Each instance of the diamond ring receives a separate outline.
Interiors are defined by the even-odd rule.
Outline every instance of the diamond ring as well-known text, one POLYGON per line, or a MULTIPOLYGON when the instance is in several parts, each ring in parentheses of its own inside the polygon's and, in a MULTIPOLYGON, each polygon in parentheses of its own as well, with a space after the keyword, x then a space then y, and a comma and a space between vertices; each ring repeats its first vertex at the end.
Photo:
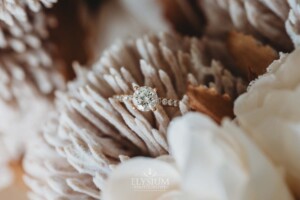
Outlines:
POLYGON ((147 86, 141 86, 141 87, 136 84, 133 84, 133 88, 134 92, 132 95, 117 95, 113 96, 113 98, 121 102, 128 100, 132 101, 133 105, 134 105, 134 109, 137 109, 141 111, 154 111, 156 110, 158 105, 168 106, 173 107, 178 107, 179 101, 174 99, 166 98, 162 98, 158 97, 157 91, 156 88, 154 88, 147 86))

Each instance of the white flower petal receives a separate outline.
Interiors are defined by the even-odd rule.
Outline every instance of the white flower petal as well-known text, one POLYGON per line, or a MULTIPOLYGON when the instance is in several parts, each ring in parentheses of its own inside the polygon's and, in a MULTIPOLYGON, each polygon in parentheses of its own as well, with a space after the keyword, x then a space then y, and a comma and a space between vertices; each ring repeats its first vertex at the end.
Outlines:
POLYGON ((175 166, 172 163, 164 161, 167 159, 160 160, 158 159, 144 158, 135 158, 125 162, 117 167, 110 177, 103 191, 103 200, 121 200, 119 199, 128 200, 148 200, 157 199, 161 197, 166 193, 178 190, 179 186, 179 174, 175 166))
POLYGON ((288 175, 288 179, 295 191, 300 197, 300 173, 300 160, 299 162, 300 151, 299 147, 300 141, 300 128, 299 124, 300 118, 300 108, 299 104, 300 94, 300 79, 299 75, 300 71, 299 65, 300 61, 300 49, 297 49, 290 54, 282 56, 280 60, 273 62, 270 66, 267 74, 260 77, 253 83, 248 92, 238 98, 235 103, 235 113, 240 124, 246 131, 278 166, 284 168, 288 175))
POLYGON ((168 133, 168 138, 172 154, 178 167, 177 170, 169 156, 166 156, 155 159, 145 158, 135 158, 119 165, 109 178, 104 191, 104 200, 115 200, 119 199, 126 200, 144 199, 159 200, 178 200, 182 199, 195 200, 292 200, 292 197, 284 181, 278 171, 268 159, 260 150, 236 125, 229 121, 225 121, 222 126, 219 126, 206 116, 198 113, 189 113, 184 116, 177 119, 172 122, 168 133), (157 176, 151 176, 155 178, 162 177, 167 178, 171 181, 168 189, 161 191, 150 191, 149 187, 142 193, 134 189, 132 182, 137 177, 144 179, 149 173, 145 173, 145 169, 151 169, 152 175, 157 171, 157 176))
POLYGON ((182 177, 182 190, 187 193, 198 198, 211 199, 231 199, 268 200, 281 199, 292 199, 286 186, 282 178, 270 161, 263 155, 253 142, 249 140, 245 134, 238 128, 233 123, 225 122, 222 127, 219 127, 213 122, 205 116, 194 113, 190 113, 181 118, 174 120, 169 129, 169 140, 171 151, 181 171, 182 177))

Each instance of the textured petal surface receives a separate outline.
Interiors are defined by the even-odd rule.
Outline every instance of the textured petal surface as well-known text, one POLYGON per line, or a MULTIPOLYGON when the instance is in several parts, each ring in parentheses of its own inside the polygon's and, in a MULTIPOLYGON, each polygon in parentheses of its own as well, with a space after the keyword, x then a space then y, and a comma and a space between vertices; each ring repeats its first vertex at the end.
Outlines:
MULTIPOLYGON (((192 199, 238 200, 242 199, 249 200, 270 200, 279 199, 292 200, 292 197, 283 178, 271 162, 247 136, 232 122, 226 121, 220 127, 207 117, 198 113, 189 113, 184 116, 176 119, 171 123, 168 134, 168 139, 172 156, 174 157, 175 163, 164 163, 157 159, 141 158, 135 158, 121 164, 112 172, 107 182, 107 188, 104 187, 103 194, 104 200, 111 200, 118 199, 115 190, 122 191, 122 199, 126 200, 133 199, 192 199), (170 179, 170 185, 177 185, 176 189, 167 189, 163 191, 152 192, 149 188, 145 188, 144 194, 132 189, 132 181, 136 177, 134 170, 137 169, 137 172, 143 171, 147 166, 153 167, 159 176, 151 177, 156 178, 164 176, 168 177, 174 170, 179 174, 172 177, 179 176, 179 180, 175 179, 170 179), (166 171, 167 167, 171 168, 166 171)), ((137 177, 143 180, 145 174, 138 173, 137 177)))
POLYGON ((300 51, 297 49, 289 55, 282 55, 281 59, 273 62, 270 66, 268 73, 260 77, 252 83, 247 93, 238 98, 235 105, 235 111, 238 121, 250 136, 252 136, 259 145, 273 160, 277 165, 283 168, 289 176, 290 181, 296 192, 299 192, 300 180, 299 172, 300 168, 300 163, 298 158, 300 154, 299 148, 297 148, 300 142, 300 135, 298 122, 300 118, 299 101, 300 94, 299 63, 299 59, 300 51))
POLYGON ((285 29, 285 22, 288 17, 289 9, 288 1, 276 0, 272 1, 262 0, 207 0, 201 1, 199 0, 199 5, 202 9, 207 19, 207 34, 218 37, 234 29, 245 33, 250 34, 284 52, 292 50, 292 43, 285 29))
MULTIPOLYGON (((209 44, 196 38, 184 37, 173 34, 160 34, 158 35, 147 35, 137 39, 124 42, 119 41, 104 51, 100 59, 88 70, 75 66, 77 79, 69 84, 67 92, 58 93, 57 107, 58 119, 44 130, 44 136, 49 145, 57 151, 73 169, 84 176, 89 183, 93 183, 99 195, 108 176, 118 163, 135 156, 146 156, 155 157, 169 153, 169 149, 166 138, 167 129, 170 121, 174 118, 189 110, 187 98, 185 94, 188 83, 205 85, 207 87, 214 87, 218 93, 226 93, 234 98, 244 91, 244 82, 239 78, 234 76, 218 62, 212 60, 206 51, 209 44), (133 108, 130 101, 121 102, 111 97, 121 94, 132 94, 132 83, 136 83, 142 86, 156 87, 159 97, 174 98, 180 100, 179 108, 158 106, 155 112, 141 112, 133 108)), ((68 185, 86 195, 87 198, 98 198, 97 195, 92 194, 86 186, 74 182, 67 182, 68 185)), ((54 179, 51 184, 45 183, 57 193, 57 188, 64 180, 54 179), (57 186, 52 188, 56 180, 57 186)), ((62 190, 57 194, 57 198, 63 198, 66 194, 62 190)), ((35 172, 28 168, 28 173, 36 179, 35 172)))

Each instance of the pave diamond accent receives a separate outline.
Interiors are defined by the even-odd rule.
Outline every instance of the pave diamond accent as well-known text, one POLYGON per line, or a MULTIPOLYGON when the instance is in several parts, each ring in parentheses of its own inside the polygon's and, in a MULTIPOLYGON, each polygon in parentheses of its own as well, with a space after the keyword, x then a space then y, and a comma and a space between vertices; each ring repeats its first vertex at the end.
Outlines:
POLYGON ((168 100, 165 98, 163 98, 162 101, 162 105, 167 105, 168 104, 168 100))
POLYGON ((168 105, 171 106, 173 105, 173 100, 171 99, 168 100, 168 105))
POLYGON ((178 101, 176 100, 174 100, 173 104, 176 108, 178 105, 178 101))
POLYGON ((159 103, 159 99, 157 94, 155 90, 153 88, 145 86, 144 86, 136 89, 132 97, 132 101, 136 108, 141 111, 147 111, 154 110, 159 103))

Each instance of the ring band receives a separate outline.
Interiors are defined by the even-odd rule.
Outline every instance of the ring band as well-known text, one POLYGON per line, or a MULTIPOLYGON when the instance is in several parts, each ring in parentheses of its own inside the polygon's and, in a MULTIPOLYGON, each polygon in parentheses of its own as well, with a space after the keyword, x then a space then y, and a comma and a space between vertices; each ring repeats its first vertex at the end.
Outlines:
POLYGON ((117 95, 113 96, 113 98, 121 102, 127 101, 128 100, 133 102, 134 108, 135 108, 141 111, 154 111, 156 110, 158 105, 173 107, 178 107, 179 103, 179 100, 167 98, 164 98, 158 97, 156 89, 146 86, 141 86, 141 87, 136 84, 133 84, 133 88, 134 92, 132 95, 117 95))

